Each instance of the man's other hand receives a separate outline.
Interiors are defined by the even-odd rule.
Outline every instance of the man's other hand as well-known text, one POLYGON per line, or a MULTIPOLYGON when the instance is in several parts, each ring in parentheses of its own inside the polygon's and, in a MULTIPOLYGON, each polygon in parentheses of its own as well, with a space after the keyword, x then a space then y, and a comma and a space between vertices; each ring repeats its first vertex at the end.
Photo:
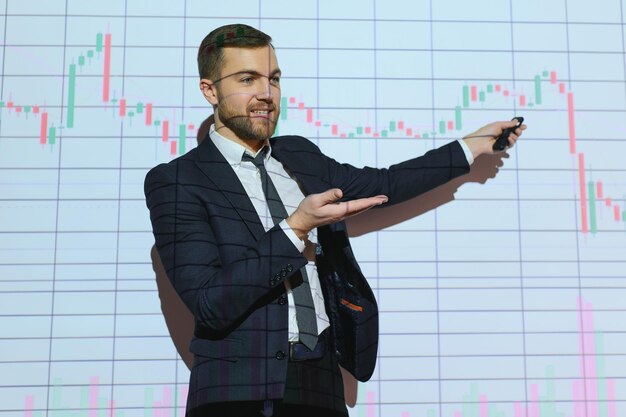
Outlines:
POLYGON ((320 226, 337 222, 349 217, 367 210, 375 206, 386 203, 388 200, 387 196, 381 195, 349 201, 338 202, 343 196, 342 190, 335 188, 321 193, 308 195, 299 205, 297 209, 287 219, 287 223, 301 240, 313 229, 320 226))

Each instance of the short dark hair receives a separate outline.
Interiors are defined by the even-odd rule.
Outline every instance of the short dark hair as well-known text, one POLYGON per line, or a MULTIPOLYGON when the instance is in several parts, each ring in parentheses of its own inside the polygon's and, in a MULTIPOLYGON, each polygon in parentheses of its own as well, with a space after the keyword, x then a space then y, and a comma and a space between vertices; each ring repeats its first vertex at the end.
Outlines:
POLYGON ((206 78, 214 81, 219 79, 224 60, 223 47, 256 48, 271 45, 271 37, 259 30, 244 24, 230 24, 218 28, 209 33, 203 40, 200 45, 197 58, 199 74, 201 79, 206 78))

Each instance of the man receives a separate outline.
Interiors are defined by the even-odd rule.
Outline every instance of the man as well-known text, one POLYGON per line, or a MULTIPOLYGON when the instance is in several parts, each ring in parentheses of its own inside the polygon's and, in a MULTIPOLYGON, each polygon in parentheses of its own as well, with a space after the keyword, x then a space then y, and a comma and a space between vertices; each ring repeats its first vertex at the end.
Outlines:
MULTIPOLYGON (((280 68, 269 36, 247 25, 228 25, 214 30, 203 40, 198 53, 201 91, 214 110, 215 123, 204 141, 195 149, 168 164, 159 165, 147 174, 145 189, 158 251, 172 284, 195 318, 195 333, 189 349, 194 355, 187 406, 187 416, 347 416, 339 364, 359 380, 368 380, 374 371, 378 337, 378 314, 374 297, 352 254, 343 219, 375 206, 405 201, 467 172, 474 157, 491 151, 494 138, 515 122, 491 123, 470 136, 387 169, 357 168, 328 159, 312 142, 297 136, 272 138, 280 112, 280 68)), ((525 126, 520 127, 511 136, 508 145, 512 146, 525 126)))

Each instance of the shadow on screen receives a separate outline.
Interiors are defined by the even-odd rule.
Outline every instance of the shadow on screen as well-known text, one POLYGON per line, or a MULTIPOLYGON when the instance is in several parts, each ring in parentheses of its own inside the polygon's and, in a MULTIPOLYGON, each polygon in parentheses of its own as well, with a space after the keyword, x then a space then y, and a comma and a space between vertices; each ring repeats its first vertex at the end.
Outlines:
POLYGON ((503 153, 495 155, 481 155, 474 161, 470 172, 432 190, 408 201, 388 207, 373 209, 346 220, 350 237, 354 237, 386 228, 423 214, 447 203, 454 200, 454 195, 460 186, 466 183, 477 183, 484 184, 488 179, 495 178, 499 168, 503 165, 503 159, 508 158, 508 154, 503 153))
MULTIPOLYGON (((386 228, 427 212, 454 200, 454 195, 460 186, 465 183, 472 182, 483 184, 489 179, 495 177, 499 169, 503 164, 503 158, 509 158, 506 153, 495 155, 483 155, 475 160, 469 173, 406 202, 389 207, 369 211, 349 219, 347 223, 350 237, 354 237, 386 228)), ((167 276, 155 247, 151 248, 151 257, 164 318, 173 342, 180 356, 190 370, 193 362, 193 355, 188 349, 194 332, 194 321, 193 316, 175 291, 167 276)), ((355 378, 346 371, 341 368, 344 384, 344 392, 346 403, 350 408, 356 405, 358 383, 355 378)), ((213 121, 212 115, 200 125, 197 137, 199 143, 204 139, 213 121)))

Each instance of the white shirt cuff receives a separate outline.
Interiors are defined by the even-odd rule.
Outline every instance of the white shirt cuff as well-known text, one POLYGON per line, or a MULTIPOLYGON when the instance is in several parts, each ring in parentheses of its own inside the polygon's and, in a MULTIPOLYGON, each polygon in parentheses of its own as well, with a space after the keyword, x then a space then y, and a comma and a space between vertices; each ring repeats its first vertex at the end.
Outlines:
POLYGON ((461 139, 457 140, 461 146, 463 150, 469 165, 470 165, 474 162, 474 158, 472 153, 467 144, 461 139))
POLYGON ((286 218, 279 223, 279 224, 282 229, 286 235, 298 250, 302 253, 305 249, 305 245, 304 241, 300 240, 295 233, 287 223, 286 218))

